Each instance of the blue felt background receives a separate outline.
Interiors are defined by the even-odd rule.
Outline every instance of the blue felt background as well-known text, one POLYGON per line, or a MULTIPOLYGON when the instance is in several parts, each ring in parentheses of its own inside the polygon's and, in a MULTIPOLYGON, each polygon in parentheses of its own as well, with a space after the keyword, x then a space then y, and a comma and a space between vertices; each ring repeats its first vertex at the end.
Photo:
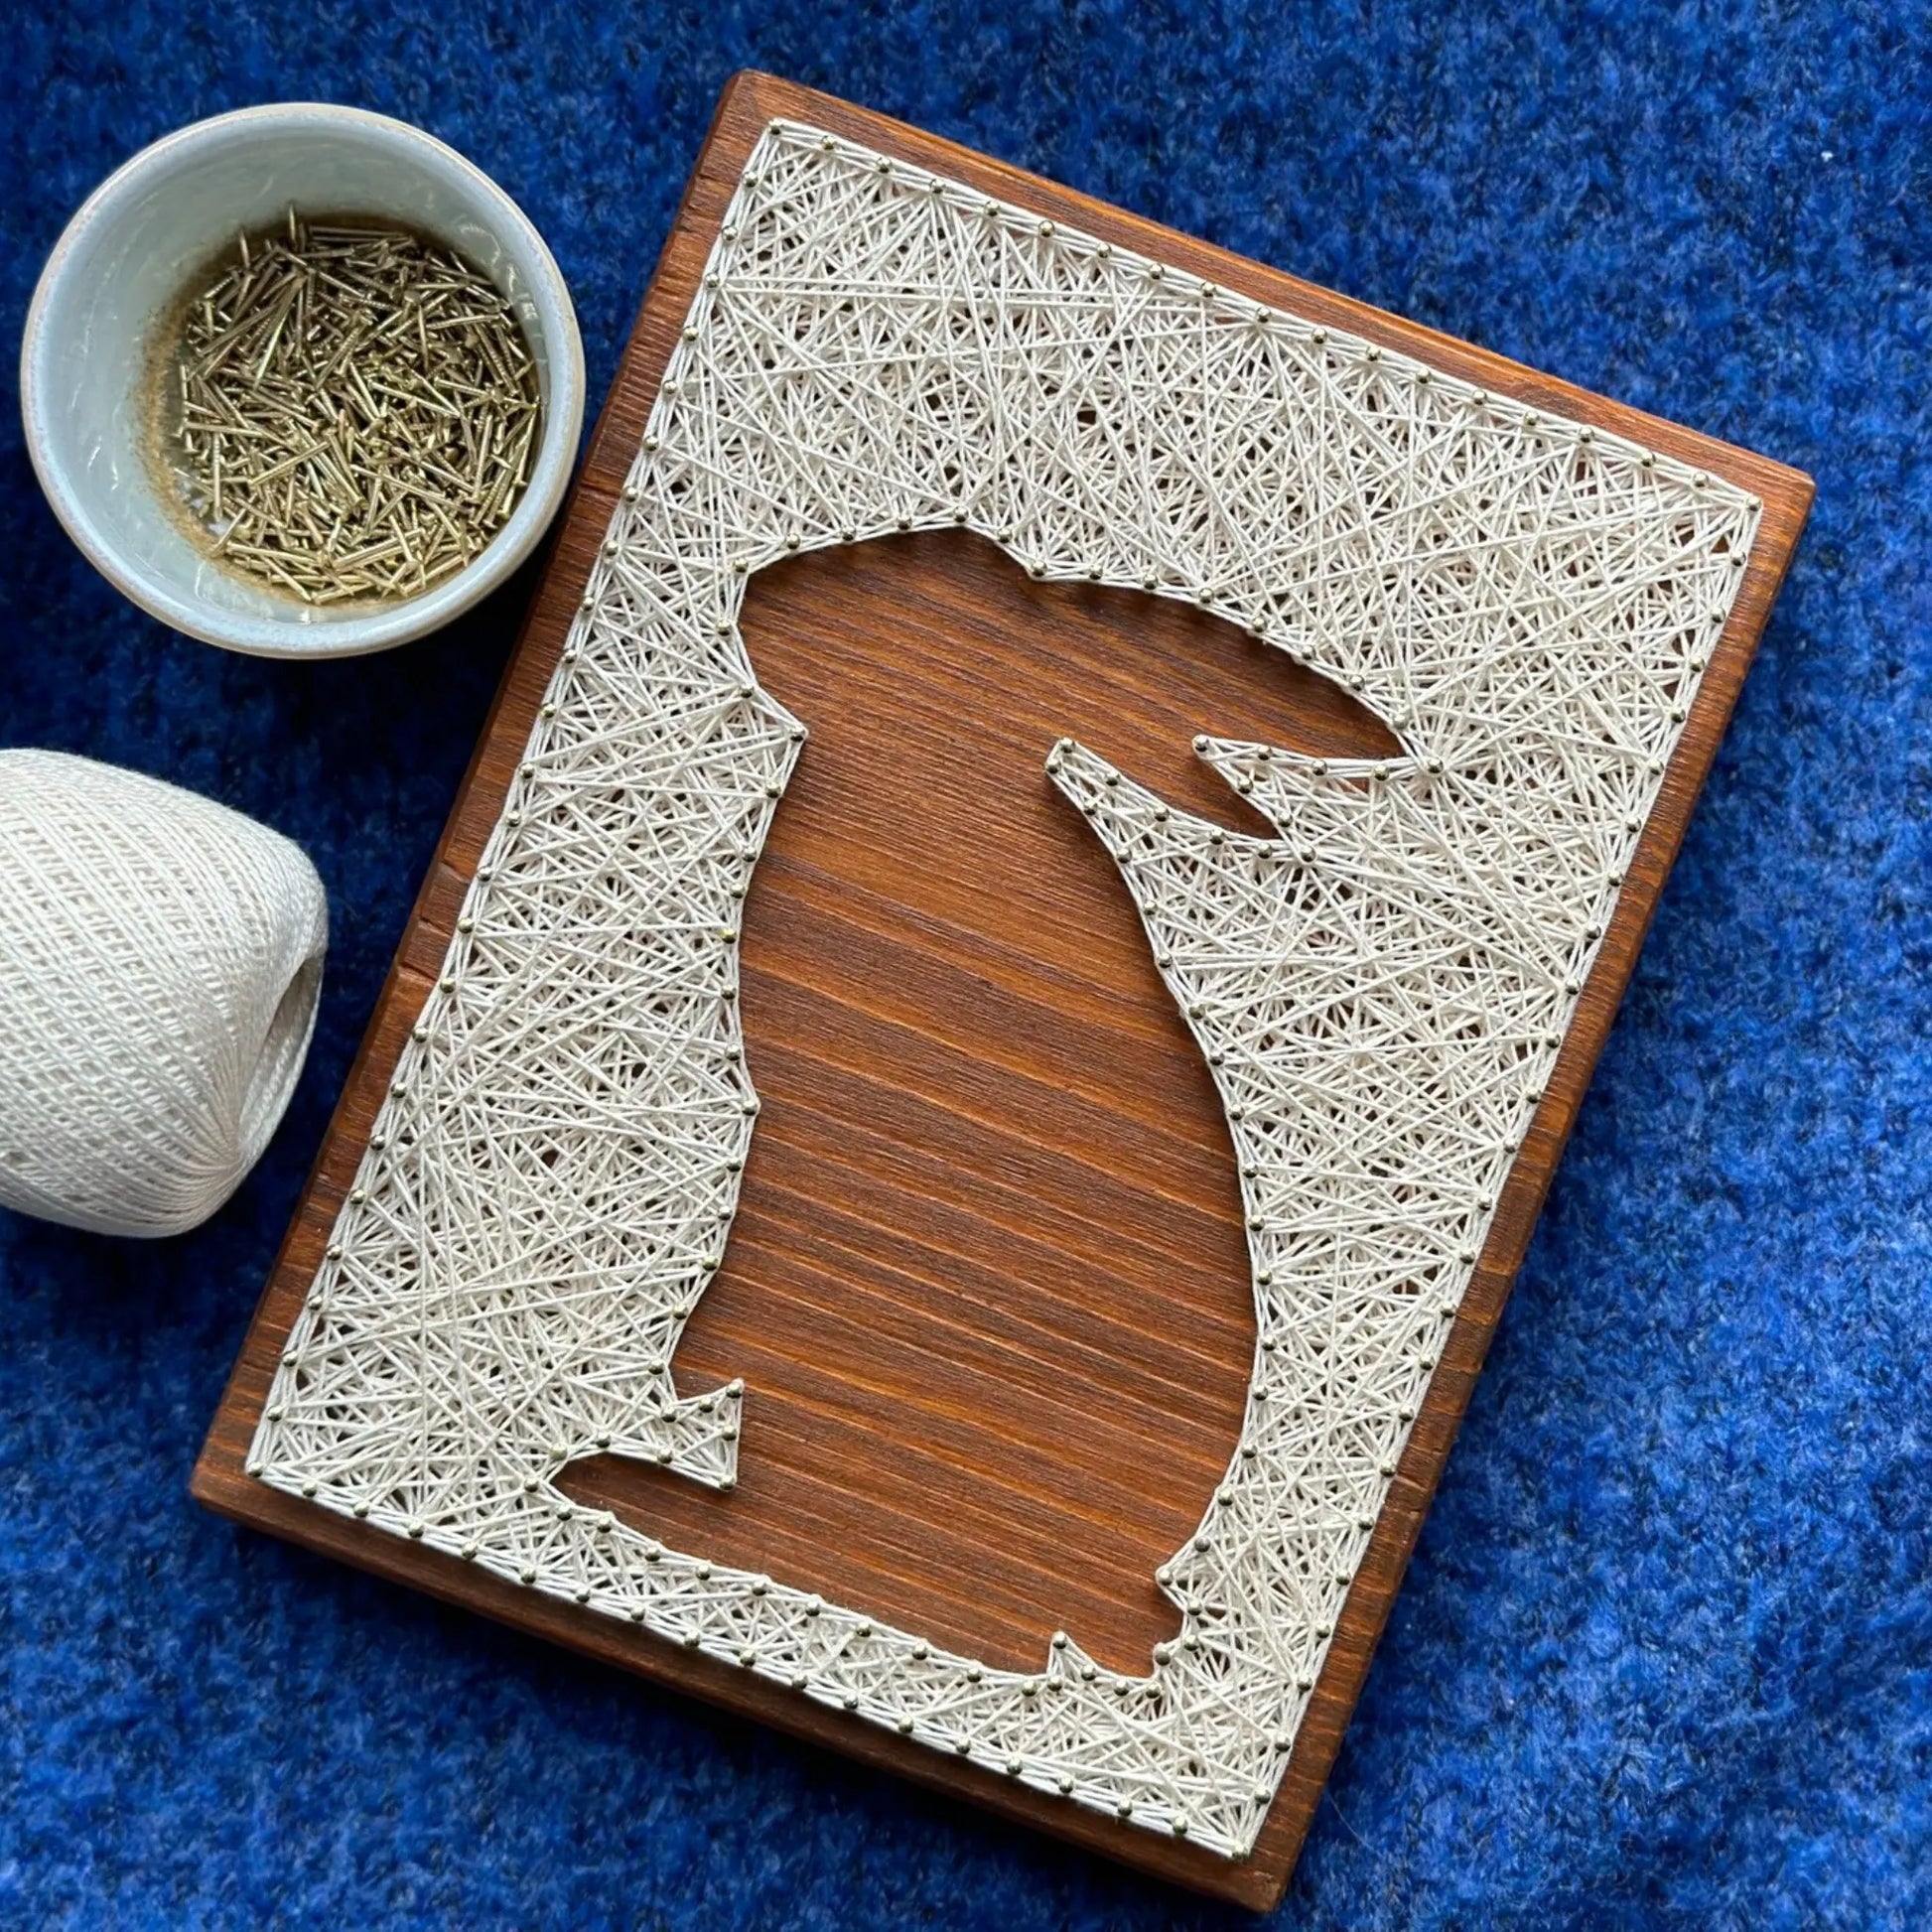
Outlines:
MULTIPOLYGON (((574 288, 601 395, 720 85, 742 64, 825 85, 1172 223, 1812 470, 1820 501, 1552 1198, 1283 1915, 1292 1925, 1893 1925, 1932 1921, 1932 1542, 1928 830, 1932 769, 1928 296, 1932 289, 1932 86, 1919 8, 1553 7, 1430 0, 1319 12, 1053 3, 801 7, 724 0, 668 6, 160 0, 1 26, 0 334, 11 356, 38 264, 85 191, 137 146, 196 116, 278 95, 352 100, 427 124, 502 180, 547 234, 574 288)), ((299 668, 236 659, 169 634, 118 600, 69 547, 34 485, 11 402, 0 425, 0 741, 67 747, 167 775, 275 823, 311 850, 329 886, 336 936, 320 1032, 300 1093, 266 1161, 227 1210, 198 1235, 146 1247, 0 1218, 0 1565, 8 1587, 0 1722, 0 1919, 25 1924, 1148 1926, 1238 1918, 201 1514, 185 1478, 480 723, 527 584, 446 635, 377 660, 299 668)))

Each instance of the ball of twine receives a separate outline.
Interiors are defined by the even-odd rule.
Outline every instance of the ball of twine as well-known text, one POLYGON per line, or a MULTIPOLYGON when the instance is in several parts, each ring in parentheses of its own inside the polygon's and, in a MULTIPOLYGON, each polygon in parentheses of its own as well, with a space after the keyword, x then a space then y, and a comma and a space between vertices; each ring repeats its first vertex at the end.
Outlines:
POLYGON ((197 1226, 228 1198, 265 1149, 299 1076, 315 1023, 327 937, 327 900, 312 863, 290 840, 230 809, 158 780, 62 753, 0 751, 0 1205, 101 1233, 158 1237, 197 1226))

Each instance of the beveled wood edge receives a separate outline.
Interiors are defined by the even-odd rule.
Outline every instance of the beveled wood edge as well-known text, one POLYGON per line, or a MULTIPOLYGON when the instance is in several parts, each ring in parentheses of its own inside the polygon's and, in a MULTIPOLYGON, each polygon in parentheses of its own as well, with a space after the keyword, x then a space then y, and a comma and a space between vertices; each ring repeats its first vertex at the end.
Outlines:
POLYGON ((410 1585, 1008 1816, 1171 1880, 1260 1911, 1280 1902, 1564 1147, 1812 501, 1812 480, 1770 461, 1170 230, 951 143, 761 72, 738 74, 723 92, 570 499, 554 549, 190 1484, 197 1499, 235 1520, 410 1585), (1710 661, 1544 1096, 1500 1196, 1492 1228, 1337 1624, 1286 1774, 1253 1856, 1239 1863, 1021 1787, 929 1748, 573 1605, 523 1590, 437 1553, 264 1487, 242 1473, 247 1442, 414 1015, 421 1010, 640 438, 650 403, 744 160, 774 118, 810 122, 1256 298, 1328 323, 1532 405, 1630 437, 1757 493, 1764 505, 1759 529, 1734 606, 1710 661))

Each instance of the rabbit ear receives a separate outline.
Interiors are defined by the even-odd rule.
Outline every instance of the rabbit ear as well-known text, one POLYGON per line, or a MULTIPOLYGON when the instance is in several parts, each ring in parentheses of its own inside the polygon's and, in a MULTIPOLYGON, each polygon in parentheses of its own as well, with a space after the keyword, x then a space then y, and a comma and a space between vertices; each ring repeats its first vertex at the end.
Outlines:
POLYGON ((1162 845, 1232 845, 1238 849, 1266 847, 1268 840, 1232 830, 1169 802, 1121 772, 1111 762, 1075 740, 1065 739, 1056 744, 1045 762, 1046 772, 1063 795, 1078 809, 1119 865, 1131 866, 1143 841, 1158 837, 1162 845))
MULTIPOLYGON (((1410 790, 1442 774, 1440 762, 1403 756, 1388 759, 1314 759, 1266 745, 1201 737, 1194 740, 1196 754, 1242 800, 1269 821, 1295 854, 1339 821, 1360 818, 1371 782, 1387 782, 1410 790)), ((1235 851, 1267 847, 1273 842, 1227 827, 1171 804, 1077 741, 1066 738, 1055 745, 1044 765, 1049 777, 1086 819, 1118 863, 1128 864, 1139 840, 1159 827, 1164 844, 1198 842, 1235 851)))
POLYGON ((1285 840, 1298 847, 1313 832, 1337 817, 1359 813, 1365 787, 1372 781, 1390 781, 1407 786, 1442 774, 1441 760, 1425 760, 1405 755, 1383 759, 1313 758, 1263 744, 1201 737, 1194 741, 1196 755, 1226 782, 1246 804, 1272 822, 1285 840))

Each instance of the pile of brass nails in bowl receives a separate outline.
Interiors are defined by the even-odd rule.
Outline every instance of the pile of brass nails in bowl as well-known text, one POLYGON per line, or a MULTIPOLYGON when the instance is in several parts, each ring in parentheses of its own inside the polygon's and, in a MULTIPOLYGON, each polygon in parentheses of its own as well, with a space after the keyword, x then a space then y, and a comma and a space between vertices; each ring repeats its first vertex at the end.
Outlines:
POLYGON ((245 237, 181 306, 159 443, 204 549, 228 568, 314 606, 386 602, 420 595, 471 562, 508 519, 530 477, 541 419, 537 371, 511 305, 482 273, 454 253, 407 229, 300 216, 293 210, 272 232, 245 237))

